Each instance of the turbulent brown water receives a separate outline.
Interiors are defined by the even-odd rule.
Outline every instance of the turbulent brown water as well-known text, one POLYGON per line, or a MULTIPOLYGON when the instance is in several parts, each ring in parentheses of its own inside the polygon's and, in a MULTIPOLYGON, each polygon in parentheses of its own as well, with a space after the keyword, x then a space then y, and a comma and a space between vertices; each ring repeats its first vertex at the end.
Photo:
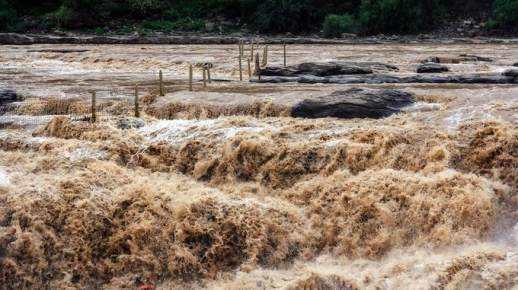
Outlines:
MULTIPOLYGON (((1 118, 0 143, 0 289, 24 288, 265 289, 516 289, 518 282, 518 87, 509 85, 367 85, 362 87, 391 87, 416 93, 417 103, 401 113, 381 120, 295 119, 289 117, 289 107, 301 99, 355 86, 283 84, 274 85, 238 83, 234 46, 86 46, 89 52, 63 54, 28 50, 75 46, 0 46, 0 85, 19 91, 26 100, 11 105, 1 118), (194 92, 186 91, 185 75, 188 62, 215 62, 214 76, 231 82, 214 82, 203 92, 197 83, 194 92), (125 131, 117 125, 132 113, 128 95, 137 81, 141 87, 144 126, 125 131), (89 89, 98 89, 100 120, 96 125, 78 119, 89 112, 89 89), (164 69, 168 94, 164 97, 156 96, 155 72, 164 69)), ((493 63, 468 63, 452 65, 454 72, 501 72, 518 60, 518 46, 505 45, 358 45, 350 46, 290 46, 289 62, 332 60, 381 61, 400 66, 400 74, 409 74, 421 59, 437 55, 477 54, 495 58, 493 63)), ((272 47, 270 61, 280 64, 281 48, 272 47)))

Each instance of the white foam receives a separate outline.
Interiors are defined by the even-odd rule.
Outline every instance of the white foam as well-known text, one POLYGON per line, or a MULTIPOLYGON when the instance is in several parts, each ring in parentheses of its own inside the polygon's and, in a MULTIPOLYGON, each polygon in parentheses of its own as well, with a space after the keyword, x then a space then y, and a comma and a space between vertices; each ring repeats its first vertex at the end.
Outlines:
POLYGON ((2 166, 1 168, 0 166, 0 187, 6 187, 10 185, 11 183, 9 177, 7 173, 2 166))
POLYGON ((237 126, 225 127, 226 125, 222 119, 209 119, 207 120, 163 120, 156 122, 144 127, 139 130, 149 141, 154 142, 164 141, 170 143, 182 143, 188 140, 196 139, 200 139, 204 137, 211 138, 217 138, 230 139, 242 132, 252 132, 257 133, 269 129, 264 127, 250 126, 237 126))

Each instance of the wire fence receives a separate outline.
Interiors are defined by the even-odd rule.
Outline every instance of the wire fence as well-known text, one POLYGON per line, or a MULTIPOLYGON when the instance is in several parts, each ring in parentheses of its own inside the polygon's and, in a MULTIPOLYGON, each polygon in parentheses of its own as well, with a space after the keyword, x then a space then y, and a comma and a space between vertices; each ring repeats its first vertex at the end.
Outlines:
POLYGON ((28 98, 23 101, 16 102, 1 106, 0 119, 0 129, 8 127, 22 127, 46 124, 55 116, 67 116, 73 120, 77 120, 93 122, 98 122, 113 116, 140 116, 141 101, 136 98, 135 92, 131 93, 120 89, 114 89, 112 90, 98 90, 84 93, 83 96, 73 97, 28 98))
MULTIPOLYGON (((28 98, 22 101, 0 105, 0 129, 4 128, 21 127, 43 125, 47 123, 55 116, 66 116, 74 120, 94 122, 99 122, 114 116, 129 116, 140 117, 142 106, 141 93, 137 87, 132 88, 127 86, 121 86, 108 89, 97 89, 90 91, 86 91, 78 96, 70 97, 28 98)), ((239 46, 238 62, 239 80, 243 82, 243 75, 248 75, 249 79, 255 74, 260 80, 260 67, 268 64, 268 44, 262 50, 262 60, 260 64, 260 45, 255 46, 252 40, 249 59, 245 52, 245 43, 240 41, 239 46), (256 53, 254 58, 254 47, 256 53)), ((212 80, 211 73, 212 63, 199 63, 189 66, 187 80, 178 81, 175 87, 191 91, 202 86, 205 90, 212 80), (202 70, 203 79, 193 79, 193 68, 197 71, 202 70)), ((154 95, 164 96, 171 86, 171 81, 165 81, 163 72, 159 71, 155 78, 144 81, 142 85, 154 95)), ((286 66, 286 47, 284 43, 284 66, 286 66)))

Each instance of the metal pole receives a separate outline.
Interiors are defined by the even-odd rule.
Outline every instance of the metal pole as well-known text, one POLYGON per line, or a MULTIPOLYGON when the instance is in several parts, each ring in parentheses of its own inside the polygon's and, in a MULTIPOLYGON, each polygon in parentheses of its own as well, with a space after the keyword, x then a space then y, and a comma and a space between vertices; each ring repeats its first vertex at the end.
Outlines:
POLYGON ((212 83, 211 78, 210 65, 208 65, 206 69, 207 71, 208 82, 210 85, 211 81, 212 83))

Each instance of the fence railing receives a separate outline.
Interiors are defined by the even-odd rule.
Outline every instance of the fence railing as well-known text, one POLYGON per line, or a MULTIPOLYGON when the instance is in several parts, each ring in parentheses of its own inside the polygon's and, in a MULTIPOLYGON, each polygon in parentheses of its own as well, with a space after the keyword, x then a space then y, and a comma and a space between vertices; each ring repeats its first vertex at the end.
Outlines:
MULTIPOLYGON (((110 116, 119 115, 140 117, 142 108, 141 89, 137 83, 133 88, 123 87, 125 88, 96 89, 83 93, 81 97, 28 98, 22 102, 5 106, 0 106, 0 128, 16 126, 38 125, 48 121, 54 116, 68 116, 73 119, 94 122, 100 121, 110 116)), ((261 67, 267 67, 269 48, 265 43, 262 50, 262 58, 260 54, 260 45, 252 39, 249 43, 248 53, 244 41, 239 41, 237 63, 239 74, 239 81, 243 81, 243 60, 246 59, 247 76, 250 80, 255 76, 261 78, 261 67), (252 71, 252 62, 254 67, 252 71)), ((197 63, 188 65, 187 77, 188 91, 195 91, 194 81, 194 74, 201 69, 203 87, 204 91, 213 81, 211 73, 213 63, 197 63)), ((156 80, 151 85, 156 87, 152 91, 157 92, 159 96, 165 96, 167 92, 166 82, 163 71, 159 69, 156 80)), ((284 67, 287 62, 287 51, 286 44, 282 45, 284 67)), ((149 87, 150 81, 144 81, 141 86, 149 87)))

